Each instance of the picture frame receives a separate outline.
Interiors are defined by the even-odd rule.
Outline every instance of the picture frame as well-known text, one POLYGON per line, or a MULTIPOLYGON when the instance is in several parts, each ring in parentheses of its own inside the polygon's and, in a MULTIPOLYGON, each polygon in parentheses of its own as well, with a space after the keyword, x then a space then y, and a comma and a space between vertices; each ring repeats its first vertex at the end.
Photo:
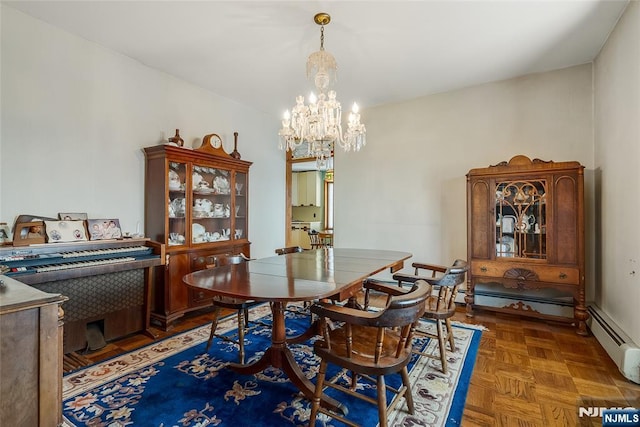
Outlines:
POLYGON ((45 228, 44 221, 31 221, 27 222, 16 222, 13 238, 13 246, 27 246, 33 244, 43 244, 46 240, 45 228))
POLYGON ((3 245, 7 244, 12 243, 12 236, 10 228, 7 224, 3 223, 4 224, 0 224, 0 246, 3 245))
POLYGON ((85 220, 89 219, 87 213, 72 213, 62 212, 57 214, 60 220, 70 221, 81 220, 85 220))
POLYGON ((87 219, 87 227, 90 240, 100 240, 119 239, 123 238, 120 226, 119 219, 87 219))
POLYGON ((87 233, 84 220, 68 220, 49 221, 45 220, 45 230, 48 243, 59 243, 80 241, 84 241, 88 240, 87 233))

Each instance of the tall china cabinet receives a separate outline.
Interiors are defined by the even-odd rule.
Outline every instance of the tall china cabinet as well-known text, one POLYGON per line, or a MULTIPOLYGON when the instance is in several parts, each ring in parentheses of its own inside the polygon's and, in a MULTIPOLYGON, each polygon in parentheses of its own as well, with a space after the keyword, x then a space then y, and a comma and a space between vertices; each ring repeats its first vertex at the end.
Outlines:
POLYGON ((182 281, 183 276, 191 272, 214 266, 218 256, 236 254, 250 255, 250 243, 248 239, 248 213, 249 169, 252 163, 233 157, 224 151, 220 137, 214 134, 204 136, 202 146, 194 150, 170 145, 161 145, 144 148, 146 160, 145 197, 145 232, 147 237, 165 243, 167 256, 164 274, 156 274, 151 320, 168 330, 174 321, 188 312, 211 305, 211 295, 188 289, 182 281))
POLYGON ((518 155, 509 160, 484 168, 472 169, 467 175, 467 216, 468 258, 470 265, 467 290, 465 296, 467 315, 472 317, 474 308, 479 307, 486 309, 574 323, 578 334, 586 335, 585 276, 584 247, 584 190, 583 167, 577 162, 559 162, 538 160, 518 155), (477 301, 477 289, 484 287, 502 289, 503 304, 483 305, 477 301), (572 307, 570 317, 556 313, 549 313, 539 308, 546 299, 569 302, 572 307))

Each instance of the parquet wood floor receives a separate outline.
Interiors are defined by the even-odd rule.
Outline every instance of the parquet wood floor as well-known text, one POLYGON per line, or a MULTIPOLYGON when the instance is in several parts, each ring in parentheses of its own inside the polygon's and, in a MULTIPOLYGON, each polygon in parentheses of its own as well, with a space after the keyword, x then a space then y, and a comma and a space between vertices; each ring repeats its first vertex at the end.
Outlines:
POLYGON ((483 334, 467 397, 462 426, 601 426, 601 418, 578 417, 578 408, 583 398, 610 401, 612 406, 628 405, 638 407, 640 400, 640 387, 624 378, 606 352, 593 336, 584 337, 577 335, 572 327, 521 317, 480 311, 471 319, 465 317, 461 309, 456 315, 456 319, 464 322, 482 325, 488 328, 483 334))
MULTIPOLYGON (((632 407, 640 402, 640 387, 624 378, 619 372, 617 367, 593 336, 580 337, 568 326, 503 314, 479 311, 474 318, 467 318, 462 307, 456 314, 455 320, 485 326, 473 374, 470 383, 461 426, 505 426, 538 427, 561 426, 600 426, 601 422, 577 416, 581 397, 596 399, 608 399, 612 405, 619 406, 625 401, 632 407)), ((136 334, 108 344, 105 348, 84 356, 94 362, 106 359, 151 343, 151 339, 141 334, 136 334)), ((209 322, 209 313, 197 313, 180 320, 170 332, 153 329, 162 338, 209 322)))

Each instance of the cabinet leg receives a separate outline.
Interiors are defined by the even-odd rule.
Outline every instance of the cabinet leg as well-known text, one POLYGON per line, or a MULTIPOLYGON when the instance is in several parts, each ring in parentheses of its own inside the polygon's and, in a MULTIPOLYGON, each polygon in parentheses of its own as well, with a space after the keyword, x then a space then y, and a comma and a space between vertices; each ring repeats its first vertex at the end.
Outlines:
POLYGON ((586 321, 588 319, 589 315, 584 305, 576 305, 574 312, 574 317, 576 321, 576 328, 577 326, 576 333, 579 335, 584 336, 588 336, 589 332, 587 328, 586 321))
POLYGON ((579 321, 578 323, 578 327, 576 333, 579 335, 584 336, 588 336, 589 334, 589 332, 587 328, 586 322, 582 321, 579 321))
POLYGON ((474 316, 473 310, 474 298, 473 289, 468 288, 465 294, 465 298, 464 298, 466 305, 466 316, 470 318, 474 316))

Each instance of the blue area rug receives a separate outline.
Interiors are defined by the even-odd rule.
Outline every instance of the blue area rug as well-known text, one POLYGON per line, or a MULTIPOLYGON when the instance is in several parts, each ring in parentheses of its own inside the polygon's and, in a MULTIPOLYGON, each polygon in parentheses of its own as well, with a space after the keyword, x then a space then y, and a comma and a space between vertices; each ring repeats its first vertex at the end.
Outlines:
MULTIPOLYGON (((226 368, 227 362, 237 362, 237 347, 216 338, 208 354, 205 349, 210 327, 203 326, 154 343, 143 348, 65 375, 63 379, 63 409, 65 426, 153 426, 162 427, 185 426, 254 426, 307 425, 311 403, 303 397, 280 370, 272 368, 251 376, 239 375, 226 368)), ((455 426, 460 424, 469 383, 482 331, 471 325, 456 324, 454 332, 457 350, 449 355, 448 374, 441 374, 438 361, 415 355, 409 367, 416 413, 411 415, 407 413, 404 401, 389 416, 389 425, 436 426, 455 426)), ((327 394, 332 394, 349 408, 349 418, 365 426, 377 426, 377 410, 375 406, 327 388, 327 394)), ((246 337, 245 347, 249 362, 258 359, 270 344, 270 328, 258 325, 246 337)), ((312 349, 313 340, 290 347, 307 377, 315 383, 319 362, 312 349)), ((288 335, 295 335, 309 326, 309 319, 306 315, 286 312, 288 335)), ((272 320, 267 304, 251 310, 250 319, 261 318, 267 325, 272 320)), ((420 339, 414 345, 434 354, 438 352, 436 340, 420 339)), ((219 324, 219 329, 231 334, 235 332, 235 317, 231 316, 219 324)), ((319 414, 317 426, 337 426, 343 424, 319 414)), ((347 377, 335 368, 330 373, 335 381, 343 381, 347 377)), ((362 381, 357 386, 366 392, 375 392, 374 386, 362 381)), ((386 377, 389 386, 400 383, 399 374, 386 377)), ((433 327, 433 323, 423 322, 425 327, 433 327)))

